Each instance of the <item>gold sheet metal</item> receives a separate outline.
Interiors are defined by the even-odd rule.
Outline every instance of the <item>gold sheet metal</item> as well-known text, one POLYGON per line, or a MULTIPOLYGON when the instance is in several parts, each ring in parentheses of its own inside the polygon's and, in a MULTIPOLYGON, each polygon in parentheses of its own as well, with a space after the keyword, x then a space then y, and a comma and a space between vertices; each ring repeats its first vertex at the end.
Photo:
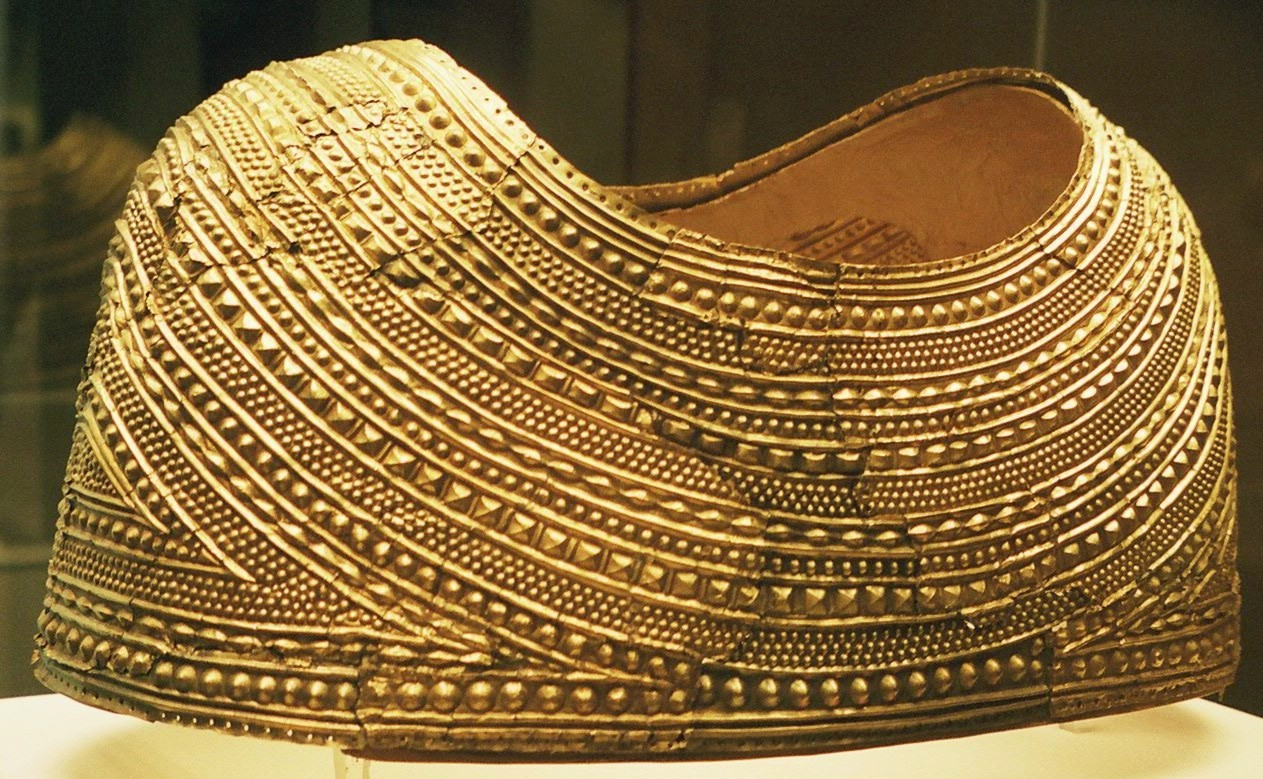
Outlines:
POLYGON ((1073 91, 1042 74, 1009 69, 960 72, 919 82, 724 175, 658 187, 609 189, 571 167, 486 88, 437 49, 415 42, 378 42, 278 65, 231 83, 174 126, 139 172, 105 267, 102 308, 88 359, 35 669, 47 686, 94 705, 164 721, 420 758, 545 759, 721 757, 848 748, 1078 718, 1204 695, 1230 684, 1239 654, 1231 407, 1217 290, 1193 221, 1160 167, 1073 91), (1003 132, 955 120, 983 110, 1003 132))

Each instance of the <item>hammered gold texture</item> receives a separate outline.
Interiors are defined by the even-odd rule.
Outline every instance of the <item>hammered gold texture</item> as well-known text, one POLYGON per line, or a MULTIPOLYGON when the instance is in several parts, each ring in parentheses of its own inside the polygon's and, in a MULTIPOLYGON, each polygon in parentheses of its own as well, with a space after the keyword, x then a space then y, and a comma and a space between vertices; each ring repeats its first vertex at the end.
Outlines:
POLYGON ((1230 684, 1239 654, 1231 407, 1218 294, 1194 224, 1161 168, 1077 95, 1045 75, 1009 69, 952 73, 898 91, 761 160, 772 167, 971 84, 1011 84, 1055 96, 1084 130, 1076 175, 1039 221, 985 251, 937 260, 901 227, 856 214, 791 237, 797 251, 745 248, 655 217, 705 184, 609 189, 573 169, 481 83, 432 46, 382 41, 270 67, 233 82, 177 123, 139 170, 104 270, 103 306, 89 353, 35 668, 46 685, 97 706, 167 721, 363 750, 494 759, 713 757, 839 749, 1076 718, 1207 694, 1230 684))

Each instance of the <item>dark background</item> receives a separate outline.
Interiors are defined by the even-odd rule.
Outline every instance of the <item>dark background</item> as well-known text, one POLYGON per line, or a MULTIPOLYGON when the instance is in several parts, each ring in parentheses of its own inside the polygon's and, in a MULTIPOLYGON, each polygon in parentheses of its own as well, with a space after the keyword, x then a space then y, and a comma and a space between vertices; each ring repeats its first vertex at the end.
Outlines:
MULTIPOLYGON (((1218 273, 1228 317, 1240 459, 1241 566, 1245 596, 1245 661, 1227 703, 1263 715, 1263 349, 1263 333, 1255 319, 1263 288, 1263 4, 1230 0, 1071 2, 953 0, 892 3, 710 0, 482 0, 476 3, 451 0, 219 0, 0 0, 0 151, 19 154, 50 138, 78 111, 103 117, 148 150, 174 120, 228 80, 267 64, 370 38, 421 37, 439 45, 503 95, 512 107, 575 164, 606 183, 641 183, 711 172, 794 138, 884 93, 927 75, 970 66, 1021 65, 1044 68, 1081 92, 1149 149, 1167 169, 1196 215, 1218 273)), ((48 473, 46 524, 31 528, 0 484, 0 696, 40 692, 25 666, 44 579, 40 553, 48 547, 58 473, 48 473)))

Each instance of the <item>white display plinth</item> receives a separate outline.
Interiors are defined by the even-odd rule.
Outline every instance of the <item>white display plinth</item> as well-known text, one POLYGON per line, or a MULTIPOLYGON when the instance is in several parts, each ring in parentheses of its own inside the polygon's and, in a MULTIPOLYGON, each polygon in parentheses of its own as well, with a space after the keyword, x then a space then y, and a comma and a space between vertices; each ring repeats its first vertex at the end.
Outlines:
MULTIPOLYGON (((1258 779, 1263 776, 1263 720, 1208 701, 1196 700, 1132 713, 1070 723, 913 744, 820 755, 711 762, 565 764, 371 763, 371 779, 575 779, 649 777, 653 779, 736 779, 774 777, 797 779, 914 779, 1096 779, 1258 779)), ((60 696, 49 695, 0 700, 0 779, 324 779, 334 774, 330 747, 294 745, 151 723, 90 708, 60 696)))

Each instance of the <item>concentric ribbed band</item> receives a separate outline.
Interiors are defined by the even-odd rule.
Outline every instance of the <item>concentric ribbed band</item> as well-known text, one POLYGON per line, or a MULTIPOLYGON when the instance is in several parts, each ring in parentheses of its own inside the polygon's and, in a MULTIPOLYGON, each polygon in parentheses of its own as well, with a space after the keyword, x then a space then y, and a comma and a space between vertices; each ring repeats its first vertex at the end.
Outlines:
POLYGON ((1236 662, 1235 490, 1223 332, 1214 282, 1190 218, 1159 167, 1076 95, 1044 76, 1012 70, 953 73, 898 92, 775 154, 800 157, 910 104, 983 82, 1027 85, 1064 98, 1085 133, 1078 174, 1043 217, 1018 235, 975 255, 887 268, 835 263, 729 244, 658 221, 622 195, 653 203, 667 190, 608 190, 569 166, 475 79, 431 46, 388 41, 278 65, 232 83, 179 122, 140 169, 106 267, 103 311, 91 347, 41 638, 38 672, 50 686, 106 708, 263 735, 442 753, 718 756, 856 746, 1067 718, 1204 694, 1229 682, 1236 662))

